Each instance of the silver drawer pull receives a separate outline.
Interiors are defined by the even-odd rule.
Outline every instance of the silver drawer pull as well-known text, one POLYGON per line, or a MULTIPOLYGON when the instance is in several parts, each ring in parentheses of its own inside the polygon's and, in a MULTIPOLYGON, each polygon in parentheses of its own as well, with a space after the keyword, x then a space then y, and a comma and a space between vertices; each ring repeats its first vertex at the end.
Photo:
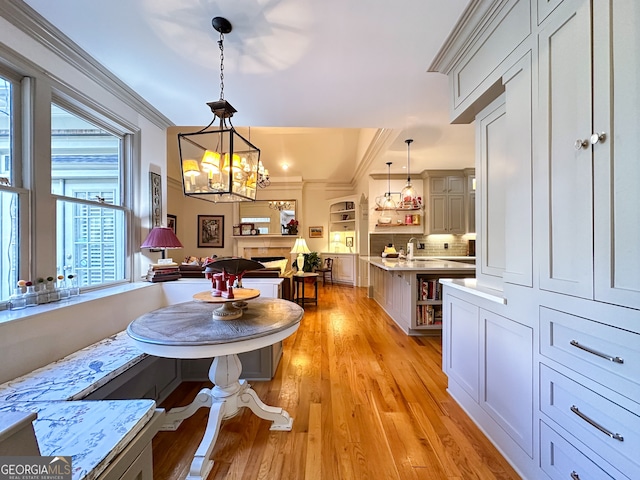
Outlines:
POLYGON ((572 471, 572 473, 570 475, 571 479, 574 480, 580 480, 579 474, 574 471, 572 471))
POLYGON ((615 357, 605 354, 585 346, 581 344, 575 340, 571 340, 570 343, 571 345, 587 352, 615 363, 623 364, 624 362, 623 358, 617 356, 615 357))
POLYGON ((624 440, 623 436, 616 433, 613 433, 600 425, 581 412, 580 413, 579 409, 574 405, 570 408, 573 413, 577 415, 582 419, 597 429, 611 438, 622 442, 624 440))

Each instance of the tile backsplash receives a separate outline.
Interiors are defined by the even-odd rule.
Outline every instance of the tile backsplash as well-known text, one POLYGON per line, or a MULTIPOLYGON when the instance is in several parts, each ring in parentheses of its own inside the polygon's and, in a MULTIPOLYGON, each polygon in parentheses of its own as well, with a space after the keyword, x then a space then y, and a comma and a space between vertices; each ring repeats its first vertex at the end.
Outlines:
POLYGON ((417 249, 413 251, 415 255, 426 256, 467 256, 469 251, 469 245, 468 240, 475 239, 475 234, 467 235, 426 235, 392 234, 386 235, 377 234, 369 236, 369 254, 373 256, 379 256, 389 243, 393 244, 398 252, 401 248, 406 249, 407 242, 412 238, 414 238, 415 249, 418 243, 424 243, 426 247, 422 250, 417 249), (445 242, 449 246, 445 250, 445 242))

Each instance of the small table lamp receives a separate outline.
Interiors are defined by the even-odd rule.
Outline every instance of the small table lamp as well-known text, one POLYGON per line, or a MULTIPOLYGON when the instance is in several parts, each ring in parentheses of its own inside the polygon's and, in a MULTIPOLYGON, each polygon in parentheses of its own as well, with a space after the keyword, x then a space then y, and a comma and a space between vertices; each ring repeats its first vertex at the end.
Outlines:
POLYGON ((290 253, 294 253, 298 254, 296 261, 297 266, 298 270, 297 274, 303 274, 304 258, 303 254, 307 254, 311 253, 308 247, 304 238, 298 237, 295 241, 294 245, 290 253))
POLYGON ((165 259, 165 253, 166 249, 171 249, 184 248, 180 241, 170 227, 153 227, 140 247, 141 248, 158 249, 162 251, 162 259, 165 259))

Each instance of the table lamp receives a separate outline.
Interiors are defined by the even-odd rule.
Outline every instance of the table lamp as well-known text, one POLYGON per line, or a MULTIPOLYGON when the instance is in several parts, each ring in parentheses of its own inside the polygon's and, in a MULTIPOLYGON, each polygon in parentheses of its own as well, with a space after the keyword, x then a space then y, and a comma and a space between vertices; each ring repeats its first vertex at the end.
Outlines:
POLYGON ((308 254, 311 253, 308 247, 304 238, 298 237, 295 241, 294 245, 290 253, 296 253, 297 255, 296 263, 298 270, 297 274, 303 274, 304 258, 304 254, 308 254))
POLYGON ((160 250, 162 251, 162 259, 165 260, 165 253, 166 249, 171 249, 184 248, 180 241, 170 227, 154 227, 149 233, 147 237, 139 248, 144 248, 160 250))

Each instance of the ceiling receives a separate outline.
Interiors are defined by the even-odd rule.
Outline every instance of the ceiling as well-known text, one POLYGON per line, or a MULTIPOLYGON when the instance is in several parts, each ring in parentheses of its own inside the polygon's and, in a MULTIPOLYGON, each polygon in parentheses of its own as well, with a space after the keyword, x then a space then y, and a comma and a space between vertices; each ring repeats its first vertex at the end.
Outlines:
POLYGON ((205 103, 220 98, 220 64, 219 35, 211 26, 211 18, 222 15, 232 23, 234 29, 224 37, 224 96, 238 111, 231 120, 236 127, 251 126, 252 142, 262 149, 262 159, 273 176, 300 176, 306 181, 351 182, 360 162, 371 172, 387 172, 386 161, 393 161, 392 172, 403 172, 407 162, 406 137, 415 139, 411 147, 411 174, 430 169, 473 167, 474 132, 472 125, 449 125, 448 79, 443 75, 426 71, 470 0, 196 0, 112 0, 108 2, 79 0, 24 0, 31 7, 121 79, 177 126, 205 126, 213 117, 205 103), (382 149, 373 149, 376 132, 382 128, 389 132, 382 149), (285 173, 281 168, 285 162, 290 167, 285 173))

